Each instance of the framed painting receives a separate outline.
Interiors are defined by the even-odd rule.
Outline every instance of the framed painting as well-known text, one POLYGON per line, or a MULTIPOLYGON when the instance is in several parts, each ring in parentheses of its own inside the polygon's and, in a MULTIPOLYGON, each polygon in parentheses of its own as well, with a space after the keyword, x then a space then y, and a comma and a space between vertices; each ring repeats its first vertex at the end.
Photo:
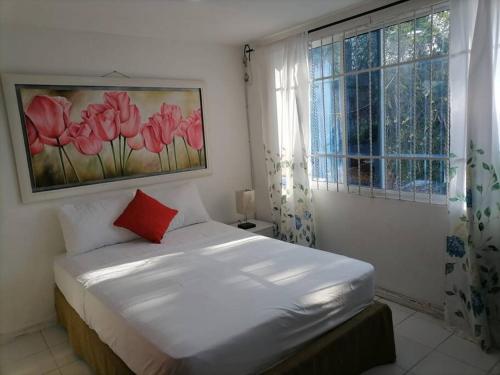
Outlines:
POLYGON ((18 173, 22 200, 28 202, 80 194, 170 181, 182 178, 202 176, 210 173, 207 145, 203 82, 154 79, 104 78, 4 74, 2 77, 11 135, 18 173))

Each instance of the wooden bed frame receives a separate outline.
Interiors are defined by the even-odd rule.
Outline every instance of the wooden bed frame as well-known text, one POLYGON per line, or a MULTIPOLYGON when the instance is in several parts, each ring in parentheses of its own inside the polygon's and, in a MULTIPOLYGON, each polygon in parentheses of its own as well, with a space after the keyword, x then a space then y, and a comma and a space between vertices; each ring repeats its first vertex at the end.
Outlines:
MULTIPOLYGON (((359 374, 375 366, 394 362, 396 358, 391 310, 387 305, 375 302, 352 318, 319 337, 308 342, 283 360, 261 373, 267 375, 285 374, 296 375, 302 374, 313 375, 354 375, 359 374)), ((97 375, 111 375, 134 374, 124 362, 104 343, 100 340, 96 332, 89 327, 69 304, 60 290, 56 286, 55 291, 55 305, 58 321, 68 332, 70 342, 76 354, 86 361, 97 375)))

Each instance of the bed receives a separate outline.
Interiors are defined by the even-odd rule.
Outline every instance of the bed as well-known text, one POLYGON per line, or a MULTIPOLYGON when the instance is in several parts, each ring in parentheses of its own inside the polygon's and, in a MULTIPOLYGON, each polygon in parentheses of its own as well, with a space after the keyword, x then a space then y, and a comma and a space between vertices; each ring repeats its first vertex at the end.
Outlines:
POLYGON ((395 353, 390 308, 374 302, 374 270, 370 264, 335 254, 307 248, 260 236, 214 221, 184 227, 168 233, 160 246, 137 240, 104 247, 74 256, 60 255, 54 261, 56 289, 56 309, 59 320, 67 329, 74 349, 100 374, 230 374, 279 373, 356 374, 372 366, 395 361, 395 353))

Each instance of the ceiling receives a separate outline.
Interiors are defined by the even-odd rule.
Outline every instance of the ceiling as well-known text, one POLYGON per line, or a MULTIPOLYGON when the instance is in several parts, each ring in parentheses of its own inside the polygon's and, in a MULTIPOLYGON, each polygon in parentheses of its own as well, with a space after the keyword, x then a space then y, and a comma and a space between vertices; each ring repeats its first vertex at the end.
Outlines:
POLYGON ((367 3, 367 0, 0 0, 0 22, 5 24, 26 25, 64 30, 99 32, 131 36, 168 38, 183 41, 198 41, 231 44, 241 44, 248 41, 255 40, 345 8, 367 3))

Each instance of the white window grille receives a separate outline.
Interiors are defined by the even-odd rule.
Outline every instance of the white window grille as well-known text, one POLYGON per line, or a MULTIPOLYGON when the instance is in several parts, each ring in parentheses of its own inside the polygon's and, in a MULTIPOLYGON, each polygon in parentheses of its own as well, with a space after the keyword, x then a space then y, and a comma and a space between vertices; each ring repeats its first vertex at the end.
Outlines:
POLYGON ((446 204, 449 155, 448 46, 449 24, 449 10, 442 4, 391 22, 337 33, 318 39, 312 39, 310 44, 311 92, 311 173, 312 188, 353 192, 361 195, 446 204))

